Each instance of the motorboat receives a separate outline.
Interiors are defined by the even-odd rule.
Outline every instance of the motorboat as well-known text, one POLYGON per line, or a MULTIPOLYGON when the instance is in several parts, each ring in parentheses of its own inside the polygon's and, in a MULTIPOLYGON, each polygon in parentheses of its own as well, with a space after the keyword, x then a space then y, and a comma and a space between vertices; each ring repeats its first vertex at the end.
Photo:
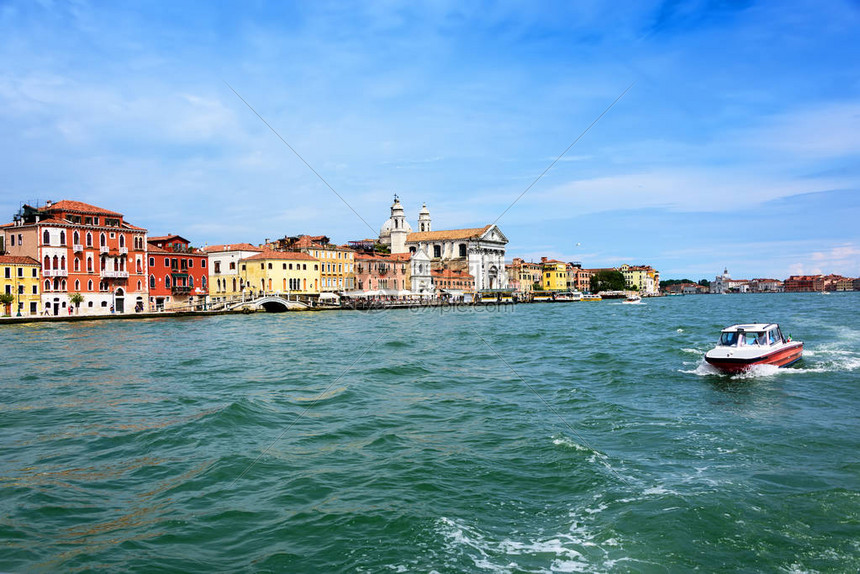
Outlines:
POLYGON ((595 294, 583 294, 581 300, 584 301, 601 301, 602 299, 601 295, 595 294))
POLYGON ((790 336, 786 338, 777 324, 738 324, 723 329, 717 346, 706 353, 705 360, 714 367, 724 372, 733 373, 745 371, 756 365, 774 365, 780 367, 786 367, 798 361, 802 357, 803 343, 799 341, 792 341, 790 336))
POLYGON ((641 298, 639 295, 633 294, 629 294, 622 302, 622 303, 627 304, 636 304, 641 303, 641 298))
POLYGON ((553 298, 554 301, 563 302, 581 301, 583 297, 582 293, 576 291, 571 292, 564 292, 556 293, 553 298))

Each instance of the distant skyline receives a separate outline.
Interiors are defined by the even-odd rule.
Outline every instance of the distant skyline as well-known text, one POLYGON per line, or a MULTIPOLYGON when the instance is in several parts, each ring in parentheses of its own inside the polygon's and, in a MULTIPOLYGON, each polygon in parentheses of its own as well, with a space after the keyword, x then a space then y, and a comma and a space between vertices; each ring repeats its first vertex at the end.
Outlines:
POLYGON ((9 222, 22 202, 75 199, 118 211, 153 235, 179 233, 195 245, 252 242, 299 234, 327 234, 338 244, 375 235, 388 216, 393 194, 398 193, 414 228, 422 203, 430 209, 435 229, 483 226, 496 220, 509 239, 508 258, 577 260, 589 268, 648 263, 665 278, 712 279, 725 268, 739 279, 829 272, 860 277, 860 5, 855 2, 554 2, 477 4, 456 2, 142 3, 15 1, 0 3, 0 153, 0 221, 9 222), (357 217, 236 97, 228 83, 361 215, 357 217), (505 214, 511 203, 632 83, 634 87, 505 214))

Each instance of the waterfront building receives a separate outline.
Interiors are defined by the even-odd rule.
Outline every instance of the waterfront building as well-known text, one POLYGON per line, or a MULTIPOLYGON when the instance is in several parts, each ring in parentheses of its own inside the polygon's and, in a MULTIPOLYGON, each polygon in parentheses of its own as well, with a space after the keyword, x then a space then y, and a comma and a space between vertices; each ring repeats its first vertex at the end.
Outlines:
POLYGON ((783 282, 777 279, 761 278, 754 278, 749 282, 750 290, 756 293, 772 293, 783 292, 783 282))
POLYGON ((711 293, 721 294, 733 292, 736 293, 742 293, 749 292, 751 288, 748 280, 736 279, 732 279, 726 268, 723 273, 724 274, 716 276, 714 281, 710 282, 710 289, 711 293))
POLYGON ((793 275, 784 281, 784 292, 819 292, 825 290, 825 281, 823 275, 793 275))
POLYGON ((40 291, 40 262, 28 256, 0 255, 0 292, 14 296, 13 302, 0 308, 0 312, 8 316, 34 316, 40 313, 41 296, 40 291))
POLYGON ((41 263, 41 308, 43 314, 57 315, 69 313, 69 296, 75 293, 80 293, 84 301, 73 311, 81 314, 132 313, 143 305, 148 296, 146 250, 146 230, 127 223, 122 214, 77 201, 64 200, 54 203, 49 201, 40 207, 25 205, 15 217, 13 222, 2 227, 7 254, 34 258, 41 263))
POLYGON ((238 243, 234 244, 223 244, 203 247, 203 251, 208 255, 209 287, 211 301, 221 303, 241 299, 244 286, 244 279, 240 273, 240 261, 262 252, 262 249, 248 243, 238 243))
POLYGON ((241 260, 239 264, 241 280, 249 297, 254 297, 271 294, 289 295, 316 295, 320 293, 321 278, 320 271, 322 262, 306 253, 287 251, 265 250, 241 260))
POLYGON ((853 290, 853 280, 837 274, 831 274, 824 277, 824 289, 828 291, 849 291, 853 290))
POLYGON ((425 249, 419 248, 414 253, 410 253, 410 280, 412 293, 421 296, 422 298, 433 297, 435 294, 435 289, 433 285, 432 270, 432 260, 425 249))
POLYGON ((465 294, 470 294, 475 292, 475 279, 471 274, 459 269, 440 268, 432 270, 433 284, 436 290, 436 296, 452 298, 455 300, 462 300, 465 294))
POLYGON ((540 263, 526 262, 521 258, 514 258, 511 264, 506 265, 509 287, 523 294, 531 293, 536 285, 542 285, 542 267, 540 263))
POLYGON ((206 307, 209 285, 208 255, 203 251, 190 246, 190 241, 178 235, 151 237, 147 240, 148 248, 147 254, 148 262, 149 310, 198 310, 206 307))
POLYGON ((354 273, 357 290, 363 291, 382 290, 388 295, 404 295, 411 290, 411 254, 355 253, 355 269, 354 273))
POLYGON ((317 260, 319 265, 319 286, 318 291, 322 293, 337 293, 356 289, 355 274, 355 251, 349 247, 336 245, 328 243, 314 243, 306 247, 302 247, 300 251, 317 260))
POLYGON ((644 294, 655 295, 659 293, 659 273, 650 266, 644 265, 633 266, 625 264, 617 269, 623 274, 627 288, 639 291, 644 294))
POLYGON ((418 223, 420 231, 414 232, 406 219, 403 207, 396 195, 390 210, 390 217, 383 225, 380 231, 379 242, 389 247, 392 254, 405 253, 416 254, 423 249, 430 258, 432 269, 441 269, 445 267, 466 272, 475 277, 475 289, 480 290, 494 290, 507 288, 507 275, 505 271, 505 246, 509 241, 494 223, 478 228, 433 231, 429 209, 424 205, 419 213, 418 223))
POLYGON ((541 285, 544 291, 549 291, 564 292, 568 290, 567 281, 567 265, 565 262, 553 259, 549 259, 546 257, 541 257, 542 275, 541 285))
POLYGON ((590 285, 593 274, 590 270, 584 269, 583 270, 580 262, 571 262, 566 265, 567 281, 567 290, 585 292, 590 291, 590 285))

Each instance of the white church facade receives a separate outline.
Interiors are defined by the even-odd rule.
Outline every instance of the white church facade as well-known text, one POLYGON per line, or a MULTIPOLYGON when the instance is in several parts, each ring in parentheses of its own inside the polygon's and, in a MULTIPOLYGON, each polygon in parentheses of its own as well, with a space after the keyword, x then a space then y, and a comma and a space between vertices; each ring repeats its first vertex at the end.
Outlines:
POLYGON ((395 195, 390 217, 381 227, 379 242, 390 247, 391 253, 412 253, 412 278, 413 292, 419 293, 420 286, 427 288, 430 276, 430 270, 446 268, 468 272, 475 278, 475 291, 507 289, 508 285, 505 269, 505 249, 508 239, 495 224, 474 228, 434 231, 429 211, 425 204, 420 211, 418 219, 418 231, 414 231, 406 219, 403 207, 395 195), (429 260, 430 268, 425 266, 429 260), (427 281, 419 280, 425 277, 427 281))

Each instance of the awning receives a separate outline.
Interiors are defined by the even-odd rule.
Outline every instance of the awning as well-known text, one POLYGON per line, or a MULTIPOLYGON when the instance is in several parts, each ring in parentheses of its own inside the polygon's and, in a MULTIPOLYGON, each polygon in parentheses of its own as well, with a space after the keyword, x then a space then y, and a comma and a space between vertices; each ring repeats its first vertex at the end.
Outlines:
POLYGON ((447 289, 443 289, 442 291, 450 295, 457 296, 462 296, 464 292, 465 291, 459 290, 447 289))
POLYGON ((338 300, 339 298, 337 294, 328 292, 322 292, 324 293, 320 293, 319 298, 321 300, 338 300))

